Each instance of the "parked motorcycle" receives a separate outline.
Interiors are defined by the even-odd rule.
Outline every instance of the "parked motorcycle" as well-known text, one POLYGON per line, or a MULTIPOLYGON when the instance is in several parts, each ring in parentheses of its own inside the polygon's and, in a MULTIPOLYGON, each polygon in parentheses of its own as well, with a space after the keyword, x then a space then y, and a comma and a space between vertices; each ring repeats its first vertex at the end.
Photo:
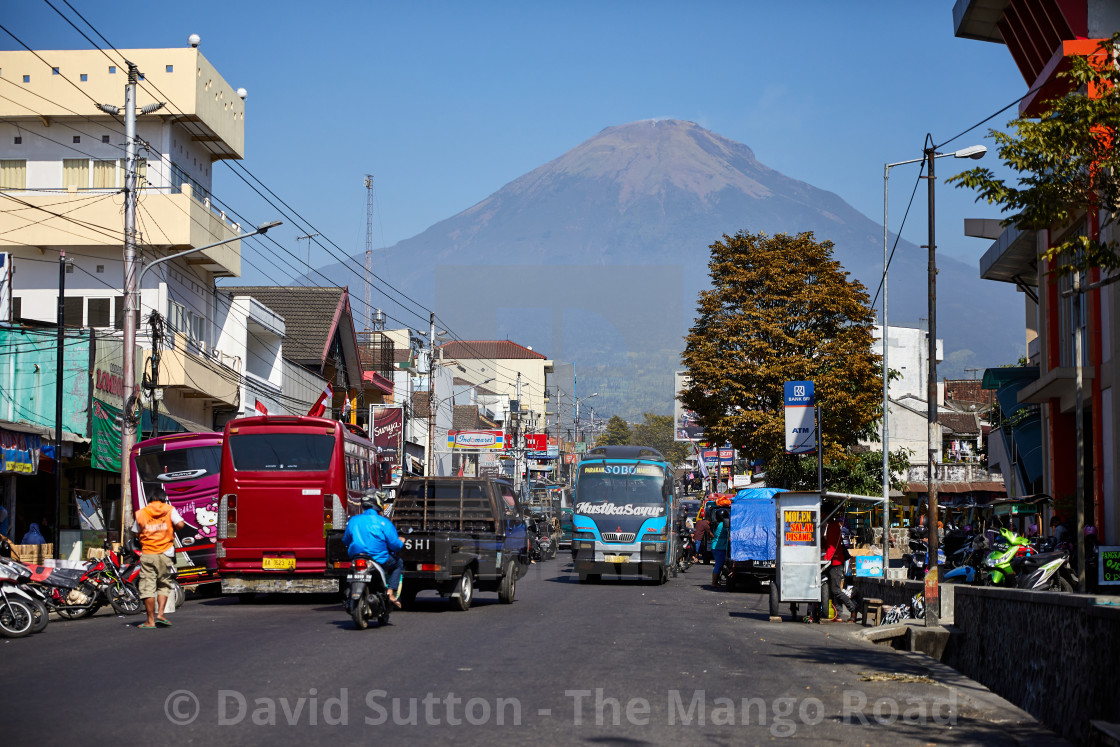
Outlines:
POLYGON ((362 630, 367 628, 370 619, 376 618, 380 626, 387 625, 393 605, 388 595, 387 578, 383 569, 368 556, 361 555, 351 560, 351 569, 347 577, 348 586, 343 606, 351 616, 357 629, 362 630))
POLYGON ((1016 573, 1016 588, 1039 591, 1049 591, 1072 592, 1076 583, 1070 563, 1070 554, 1064 550, 1051 553, 1035 554, 1018 557, 1012 560, 1012 565, 1016 573))
MULTIPOLYGON (((911 580, 923 580, 929 569, 929 564, 928 560, 929 552, 926 540, 926 531, 924 527, 912 527, 910 531, 909 546, 911 552, 903 554, 903 563, 907 570, 907 577, 911 580)), ((938 565, 945 565, 946 559, 944 551, 938 547, 938 565)))
POLYGON ((980 584, 984 579, 984 561, 991 549, 990 543, 984 535, 978 535, 956 552, 953 559, 953 567, 945 572, 941 579, 946 583, 980 584))
POLYGON ((6 603, 13 598, 28 605, 33 613, 33 623, 29 633, 41 632, 47 626, 49 613, 45 605, 37 595, 24 588, 31 575, 29 570, 22 565, 0 557, 0 604, 6 603))
POLYGON ((999 537, 992 545, 992 550, 984 561, 985 576, 984 580, 988 585, 1003 586, 1014 585, 1016 572, 1012 562, 1017 558, 1033 555, 1035 552, 1028 539, 1019 535, 1007 528, 1000 528, 999 537))

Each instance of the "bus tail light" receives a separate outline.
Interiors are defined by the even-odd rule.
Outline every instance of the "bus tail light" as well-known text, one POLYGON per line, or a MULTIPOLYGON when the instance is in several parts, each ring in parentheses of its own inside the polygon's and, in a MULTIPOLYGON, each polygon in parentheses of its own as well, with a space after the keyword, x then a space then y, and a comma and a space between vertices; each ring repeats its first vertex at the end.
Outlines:
POLYGON ((345 529, 347 517, 339 496, 334 494, 323 494, 323 528, 325 538, 329 529, 345 529))
POLYGON ((218 539, 223 539, 236 538, 237 534, 237 498, 236 494, 228 494, 221 496, 218 509, 218 539))

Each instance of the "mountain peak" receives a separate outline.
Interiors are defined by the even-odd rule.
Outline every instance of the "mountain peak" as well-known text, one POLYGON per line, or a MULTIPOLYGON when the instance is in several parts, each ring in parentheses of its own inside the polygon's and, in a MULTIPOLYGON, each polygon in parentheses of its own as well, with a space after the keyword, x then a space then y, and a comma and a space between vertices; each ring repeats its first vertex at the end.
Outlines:
POLYGON ((668 188, 691 194, 705 204, 713 193, 731 188, 757 198, 766 198, 772 193, 763 183, 772 171, 758 162, 749 147, 720 136, 692 122, 670 119, 648 119, 606 128, 561 156, 516 180, 507 187, 527 198, 552 188, 558 178, 569 177, 613 182, 618 188, 618 206, 622 211, 643 197, 662 197, 668 188))

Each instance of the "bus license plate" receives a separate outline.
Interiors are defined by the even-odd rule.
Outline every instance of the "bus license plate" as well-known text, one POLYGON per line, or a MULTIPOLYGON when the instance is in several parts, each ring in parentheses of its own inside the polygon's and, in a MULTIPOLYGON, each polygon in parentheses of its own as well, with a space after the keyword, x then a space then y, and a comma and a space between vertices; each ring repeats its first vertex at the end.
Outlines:
POLYGON ((605 555, 605 561, 611 563, 629 563, 629 556, 625 555, 605 555))
POLYGON ((286 558, 280 557, 272 558, 266 557, 262 559, 262 569, 267 570, 294 570, 296 566, 296 562, 295 558, 286 558))

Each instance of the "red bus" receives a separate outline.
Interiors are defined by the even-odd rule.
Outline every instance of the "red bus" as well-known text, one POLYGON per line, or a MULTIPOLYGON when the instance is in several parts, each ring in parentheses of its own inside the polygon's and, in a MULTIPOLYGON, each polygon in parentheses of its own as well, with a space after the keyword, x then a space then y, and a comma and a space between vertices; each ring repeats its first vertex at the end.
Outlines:
POLYGON ((375 445, 358 429, 330 419, 302 416, 265 416, 236 419, 225 426, 220 475, 217 555, 223 593, 250 596, 257 593, 303 593, 339 591, 340 579, 326 574, 325 540, 328 529, 344 529, 349 516, 359 513, 361 492, 380 485, 375 445))
POLYGON ((135 511, 147 505, 149 492, 156 487, 163 489, 172 505, 184 519, 185 527, 175 531, 176 564, 179 582, 183 585, 217 581, 217 565, 214 549, 217 533, 219 495, 219 474, 223 436, 219 433, 179 433, 144 440, 133 447, 130 457, 131 483, 135 511))

